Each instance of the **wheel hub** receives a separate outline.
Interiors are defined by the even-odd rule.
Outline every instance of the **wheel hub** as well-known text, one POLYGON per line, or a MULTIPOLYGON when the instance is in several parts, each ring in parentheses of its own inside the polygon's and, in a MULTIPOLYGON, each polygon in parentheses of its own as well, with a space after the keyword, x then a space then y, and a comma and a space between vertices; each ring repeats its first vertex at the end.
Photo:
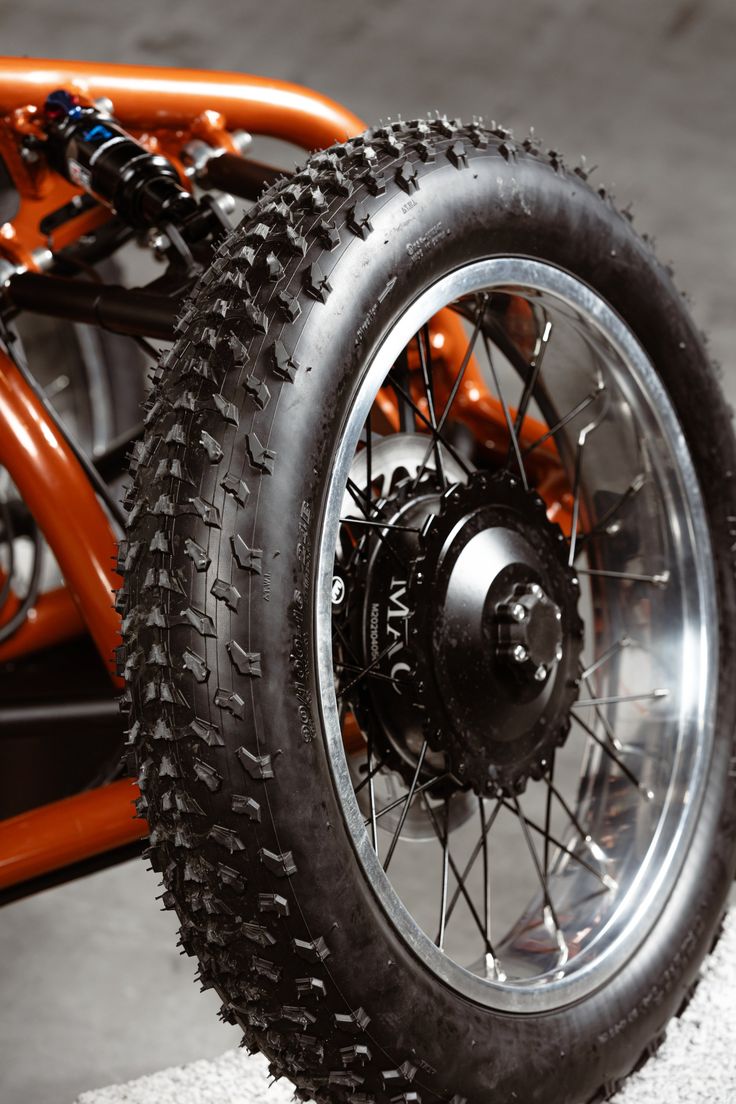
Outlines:
POLYGON ((567 544, 559 527, 548 522, 543 501, 508 474, 473 473, 465 485, 455 485, 442 496, 433 477, 415 486, 408 480, 399 489, 390 510, 390 523, 372 558, 366 575, 363 626, 366 661, 380 677, 369 680, 370 704, 392 746, 413 760, 424 739, 458 784, 482 793, 512 794, 522 791, 529 777, 541 777, 553 749, 564 741, 569 729, 569 710, 575 698, 583 627, 577 612, 578 583, 566 562, 567 544))

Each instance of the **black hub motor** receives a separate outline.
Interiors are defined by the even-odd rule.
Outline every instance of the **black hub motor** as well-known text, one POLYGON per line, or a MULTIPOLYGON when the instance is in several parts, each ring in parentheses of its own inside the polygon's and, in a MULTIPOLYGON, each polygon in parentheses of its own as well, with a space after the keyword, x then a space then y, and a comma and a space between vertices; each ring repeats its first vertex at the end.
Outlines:
POLYGON ((569 710, 577 695, 583 625, 577 611, 579 591, 574 569, 567 565, 568 546, 559 527, 548 521, 544 502, 509 473, 473 473, 466 485, 457 484, 442 494, 432 471, 421 480, 406 478, 384 503, 380 516, 387 522, 369 560, 360 592, 363 596, 361 632, 365 661, 379 677, 368 679, 355 700, 357 716, 372 714, 392 755, 412 770, 425 737, 432 751, 427 766, 443 764, 456 783, 480 794, 511 794, 523 791, 528 777, 540 778, 553 749, 563 743, 569 730, 569 710))

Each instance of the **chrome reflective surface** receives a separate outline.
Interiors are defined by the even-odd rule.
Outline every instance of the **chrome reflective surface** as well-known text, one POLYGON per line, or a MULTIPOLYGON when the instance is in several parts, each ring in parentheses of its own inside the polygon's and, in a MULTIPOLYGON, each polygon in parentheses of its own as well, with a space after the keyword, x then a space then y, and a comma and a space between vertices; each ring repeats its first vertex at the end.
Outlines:
MULTIPOLYGON (((362 870, 395 928, 429 970, 465 996, 490 1007, 519 1013, 551 1009, 581 998, 621 968, 650 930, 676 881, 700 807, 712 744, 714 690, 717 667, 717 618, 708 531, 696 476, 679 423, 655 370, 626 326, 590 288, 551 266, 521 258, 493 258, 452 272, 416 298, 386 337, 360 382, 338 442, 325 505, 318 557, 315 617, 319 699, 334 783, 362 870), (574 528, 569 553, 581 583, 580 611, 586 627, 580 685, 569 738, 558 754, 556 781, 530 781, 525 793, 504 803, 462 792, 449 800, 447 843, 427 829, 429 799, 415 792, 404 820, 387 812, 388 833, 374 832, 363 786, 356 797, 358 770, 344 750, 333 660, 332 586, 347 484, 375 396, 404 348, 431 317, 448 304, 473 301, 492 290, 525 298, 547 322, 548 345, 539 377, 540 410, 556 442, 572 492, 574 528), (386 873, 387 843, 398 826, 402 831, 386 873), (468 862, 472 873, 459 889, 468 862)), ((494 355, 489 381, 514 406, 522 386, 494 355)), ((393 789, 372 794, 380 809, 393 789)))

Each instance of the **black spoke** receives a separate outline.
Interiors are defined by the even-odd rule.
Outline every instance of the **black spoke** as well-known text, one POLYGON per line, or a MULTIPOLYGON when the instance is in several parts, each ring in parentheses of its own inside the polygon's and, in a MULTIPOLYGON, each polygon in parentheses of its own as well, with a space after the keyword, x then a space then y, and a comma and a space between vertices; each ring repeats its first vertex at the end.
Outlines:
POLYGON ((598 386, 549 429, 537 438, 523 450, 523 456, 527 456, 551 438, 595 401, 605 389, 605 385, 601 381, 598 386))
POLYGON ((578 537, 578 553, 586 542, 599 533, 604 531, 628 501, 638 493, 646 483, 646 478, 645 474, 640 474, 633 480, 629 486, 611 506, 589 530, 578 537))
POLYGON ((420 366, 427 404, 430 423, 433 433, 435 461, 440 482, 443 487, 447 487, 447 480, 437 432, 437 422, 435 409, 432 374, 430 334, 428 325, 424 325, 421 335, 417 335, 417 343, 419 352, 420 366))
POLYGON ((483 889, 484 925, 486 940, 490 942, 491 920, 490 862, 485 820, 485 808, 483 798, 479 796, 478 800, 481 823, 481 846, 483 859, 482 863, 483 869, 483 889))
POLYGON ((376 809, 374 785, 374 773, 372 767, 372 759, 373 737, 372 732, 369 731, 367 746, 367 759, 368 775, 366 780, 369 785, 369 797, 371 816, 370 815, 371 832, 373 847, 377 856, 379 852, 376 817, 376 809))
POLYGON ((387 871, 393 855, 400 838, 406 818, 417 788, 418 781, 428 747, 428 741, 424 739, 417 764, 410 788, 406 796, 399 822, 395 830, 384 865, 384 871, 387 871))
POLYGON ((666 586, 669 581, 670 575, 668 570, 652 575, 640 573, 601 569, 591 569, 576 567, 575 569, 578 574, 587 576, 608 578, 626 581, 642 582, 660 587, 666 586))
POLYGON ((548 787, 546 798, 545 813, 545 829, 543 859, 543 865, 545 880, 549 875, 549 838, 551 830, 552 795, 554 791, 553 778, 554 780, 555 756, 555 750, 553 749, 550 759, 550 764, 548 769, 548 773, 545 777, 548 787))
MULTIPOLYGON (((487 842, 490 831, 501 809, 501 805, 498 801, 487 823, 484 823, 483 832, 470 857, 461 876, 457 879, 458 883, 448 909, 447 919, 448 923, 460 896, 465 890, 465 883, 482 849, 484 850, 484 859, 486 863, 488 858, 487 849, 487 842)), ((485 820, 483 812, 481 821, 485 820)), ((480 798, 481 806, 484 799, 480 798)), ((487 895, 490 899, 490 890, 487 895)))
POLYGON ((357 525, 384 530, 394 530, 406 532, 419 533, 420 529, 416 527, 411 527, 379 520, 374 520, 363 517, 363 518, 349 516, 339 518, 341 524, 357 525))
MULTIPOLYGON (((397 686, 401 686, 401 680, 377 671, 368 671, 366 676, 375 680, 387 682, 397 686)), ((334 665, 336 670, 346 671, 350 673, 364 674, 365 669, 359 665, 336 662, 334 665)))
MULTIPOLYGON (((437 434, 441 434, 450 412, 470 361, 480 330, 483 313, 488 296, 483 294, 481 304, 477 309, 473 331, 460 366, 436 429, 437 434)), ((428 462, 434 446, 434 439, 429 445, 419 469, 413 485, 416 487, 424 474, 428 462)))
MULTIPOLYGON (((612 888, 610 879, 602 875, 591 865, 573 850, 564 845, 557 837, 548 833, 549 843, 571 858, 584 868, 608 889, 612 888)), ((522 820, 526 828, 544 837, 546 829, 539 825, 521 812, 520 805, 518 809, 506 798, 500 798, 503 807, 514 813, 522 820)))
POLYGON ((652 800, 654 796, 651 790, 646 789, 635 774, 620 757, 607 741, 603 740, 591 727, 572 711, 571 717, 613 761, 627 778, 647 800, 652 800))
POLYGON ((633 645, 634 641, 627 634, 618 641, 607 649, 595 660, 586 668, 581 671, 581 678, 587 681, 594 672, 599 669, 618 653, 629 646, 633 645))
POLYGON ((365 452, 366 462, 366 491, 369 501, 372 502, 372 486, 373 482, 372 467, 373 444, 372 443, 372 410, 369 410, 365 428, 366 436, 365 452))
POLYGON ((443 850, 441 896, 439 933, 436 942, 440 950, 444 950, 444 944, 446 927, 449 863, 449 801, 446 797, 444 807, 444 825, 442 846, 443 850))
POLYGON ((399 431, 403 433, 414 433, 416 428, 409 404, 399 396, 397 382, 402 384, 401 390, 405 395, 409 389, 409 373, 407 349, 405 348, 401 352, 388 377, 386 382, 397 393, 399 418, 399 431))
POLYGON ((379 760, 375 766, 369 766, 368 771, 366 775, 357 786, 354 787, 354 793, 357 795, 387 764, 387 760, 383 758, 379 760))
MULTIPOLYGON (((547 797, 549 802, 552 795, 556 798, 568 817, 582 841, 596 858, 601 862, 607 861, 605 854, 599 846, 585 830, 571 807, 549 777, 545 775, 544 779, 548 787, 547 797)), ((613 883, 610 888, 616 888, 613 883)))
POLYGON ((394 640, 384 649, 375 658, 367 667, 363 668, 353 681, 339 691, 338 698, 343 697, 370 673, 393 650, 402 643, 398 640, 394 640))
POLYGON ((502 392, 499 379, 496 370, 488 336, 484 332, 483 337, 488 362, 497 396, 501 404, 510 440, 510 449, 515 455, 520 476, 525 489, 528 490, 528 481, 516 431, 510 415, 509 409, 502 392))
MULTIPOLYGON (((345 487, 360 511, 363 513, 366 519, 369 519, 371 514, 375 514, 375 507, 371 499, 367 499, 363 491, 354 483, 352 479, 348 479, 345 487)), ((385 530, 386 526, 379 527, 376 531, 378 537, 405 571, 408 567, 407 563, 397 551, 387 536, 385 530)))
MULTIPOLYGON (((415 788, 414 797, 427 791, 450 776, 446 773, 442 775, 436 776, 415 788)), ((404 804, 406 800, 406 794, 394 800, 388 805, 383 807, 376 813, 376 817, 379 818, 392 811, 396 808, 404 804)), ((370 821, 365 821, 366 826, 370 821)))
POLYGON ((575 707, 588 707, 618 704, 626 702, 631 702, 663 699, 669 695, 669 690, 662 688, 658 688, 651 691, 636 694, 595 697, 587 699, 579 699, 575 701, 575 707))
MULTIPOLYGON (((556 932, 560 933, 560 925, 549 892, 547 877, 542 869, 537 852, 530 834, 528 822, 521 809, 518 797, 515 793, 512 797, 513 808, 521 825, 525 839, 540 881, 546 906, 553 921, 556 932)), ((545 834, 545 839, 549 837, 545 834)))
MULTIPOLYGON (((475 905, 460 877, 456 864, 448 848, 448 864, 455 878, 483 940, 486 952, 492 954, 492 949, 486 940, 483 924, 475 905)), ((442 844, 442 834, 433 811, 423 795, 422 800, 432 823, 434 832, 438 839, 442 844)), ((449 923, 449 911, 445 923, 449 923)))
POLYGON ((514 427, 518 439, 521 439, 524 423, 529 405, 534 393, 553 326, 550 321, 546 321, 542 335, 539 342, 539 346, 531 363, 531 370, 528 374, 517 409, 514 427))
POLYGON ((333 618, 332 626, 333 632, 333 646, 335 645, 334 636, 336 633, 339 638, 340 642, 356 666, 356 670, 361 670, 362 668, 350 642, 344 632, 342 627, 337 619, 333 618))
MULTIPOLYGON (((620 752, 623 750, 623 746, 616 736, 610 723, 603 709, 599 706, 594 706, 595 718, 600 722, 609 741, 614 750, 620 752)), ((581 677, 592 700, 597 696, 592 682, 592 678, 581 671, 581 677)))
POLYGON ((448 452, 468 476, 472 474, 472 470, 463 457, 445 437, 436 431, 427 417, 422 411, 414 402, 410 395, 403 390, 398 383, 394 382, 395 389, 399 391, 407 402, 411 404, 416 416, 431 433, 434 441, 448 452))

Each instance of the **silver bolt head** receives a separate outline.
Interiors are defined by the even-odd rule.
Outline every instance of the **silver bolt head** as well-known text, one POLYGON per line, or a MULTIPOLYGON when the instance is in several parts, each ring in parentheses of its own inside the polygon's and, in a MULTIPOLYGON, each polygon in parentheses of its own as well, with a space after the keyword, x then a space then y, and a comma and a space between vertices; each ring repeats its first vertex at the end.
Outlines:
POLYGON ((515 621, 520 622, 524 621, 526 614, 525 608, 519 603, 515 603, 511 608, 511 614, 515 621))
POLYGON ((541 587, 537 583, 533 583, 530 588, 532 594, 536 597, 541 597, 543 592, 541 587))
POLYGON ((528 651, 525 646, 518 644, 513 648, 512 656, 515 661, 519 663, 525 662, 528 657, 528 651))
POLYGON ((234 196, 229 193, 222 192, 217 195, 217 203, 221 210, 226 214, 231 214, 235 211, 236 203, 234 196))
POLYGON ((562 659, 563 655, 563 650, 561 645, 558 645, 555 651, 555 658, 558 662, 562 659))
POLYGON ((231 132, 230 137, 239 154, 243 156, 251 146, 253 140, 251 134, 244 130, 238 130, 231 132))
POLYGON ((536 668, 534 677, 538 681, 544 681, 547 675, 547 668, 543 665, 541 665, 536 668))

